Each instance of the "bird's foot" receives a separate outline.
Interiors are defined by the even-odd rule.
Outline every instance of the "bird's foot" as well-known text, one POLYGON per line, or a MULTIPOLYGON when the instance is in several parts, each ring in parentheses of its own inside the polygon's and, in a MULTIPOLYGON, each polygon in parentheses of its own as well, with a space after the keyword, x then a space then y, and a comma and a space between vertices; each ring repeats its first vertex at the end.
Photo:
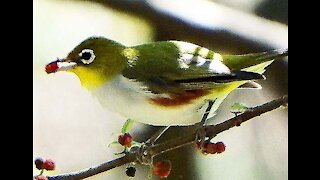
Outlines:
POLYGON ((149 165, 151 165, 153 161, 153 157, 151 155, 149 151, 150 146, 148 144, 144 143, 137 149, 137 160, 138 160, 140 164, 149 165))
POLYGON ((205 142, 207 141, 207 137, 205 128, 203 127, 201 127, 197 129, 196 133, 196 137, 195 142, 199 150, 202 150, 205 146, 205 142))
POLYGON ((215 103, 216 99, 214 100, 208 100, 208 106, 205 111, 201 120, 201 121, 196 124, 195 125, 197 129, 196 133, 196 137, 195 141, 199 149, 203 149, 205 145, 205 143, 208 139, 207 134, 206 136, 206 131, 204 127, 206 123, 206 121, 213 105, 215 103))
POLYGON ((169 129, 170 126, 166 126, 168 127, 162 127, 154 134, 137 149, 137 158, 138 160, 141 164, 150 165, 152 164, 153 158, 149 151, 149 148, 153 146, 156 141, 160 138, 165 131, 169 129))

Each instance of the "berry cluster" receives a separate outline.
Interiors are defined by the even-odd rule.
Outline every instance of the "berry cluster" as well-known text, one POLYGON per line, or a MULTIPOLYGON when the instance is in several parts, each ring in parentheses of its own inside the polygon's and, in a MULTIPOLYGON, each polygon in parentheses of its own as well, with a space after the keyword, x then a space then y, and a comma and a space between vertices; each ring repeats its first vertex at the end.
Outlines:
POLYGON ((41 170, 41 171, 40 175, 36 176, 35 179, 36 180, 48 180, 48 178, 42 175, 43 170, 47 170, 50 171, 55 169, 55 162, 53 160, 49 159, 45 159, 45 161, 43 158, 37 157, 39 158, 36 158, 34 162, 37 169, 41 170))
POLYGON ((225 151, 225 147, 226 147, 223 142, 221 142, 213 143, 209 141, 205 141, 205 142, 203 146, 204 147, 200 147, 200 143, 197 143, 198 149, 200 149, 203 154, 214 154, 218 153, 218 154, 223 152, 225 151))
POLYGON ((43 158, 36 158, 35 161, 36 168, 40 170, 44 169, 47 170, 54 170, 55 168, 55 164, 53 160, 49 159, 44 160, 43 158))
MULTIPOLYGON (((153 174, 154 174, 161 178, 167 178, 169 175, 171 171, 171 162, 168 160, 161 160, 163 161, 159 161, 153 164, 152 169, 153 174)), ((126 175, 129 177, 135 177, 136 169, 134 165, 131 165, 126 168, 126 175)))

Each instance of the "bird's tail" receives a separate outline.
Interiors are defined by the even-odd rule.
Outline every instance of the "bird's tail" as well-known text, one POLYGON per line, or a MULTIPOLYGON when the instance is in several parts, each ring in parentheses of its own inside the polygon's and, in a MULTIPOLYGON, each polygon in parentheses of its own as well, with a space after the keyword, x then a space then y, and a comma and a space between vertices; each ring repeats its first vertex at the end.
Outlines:
POLYGON ((279 50, 275 50, 258 53, 254 53, 241 55, 222 55, 223 59, 223 63, 233 71, 246 70, 253 72, 255 72, 260 73, 261 69, 263 69, 270 64, 273 60, 281 58, 288 56, 288 49, 277 49, 279 50), (255 66, 257 67, 252 68, 250 67, 255 66))

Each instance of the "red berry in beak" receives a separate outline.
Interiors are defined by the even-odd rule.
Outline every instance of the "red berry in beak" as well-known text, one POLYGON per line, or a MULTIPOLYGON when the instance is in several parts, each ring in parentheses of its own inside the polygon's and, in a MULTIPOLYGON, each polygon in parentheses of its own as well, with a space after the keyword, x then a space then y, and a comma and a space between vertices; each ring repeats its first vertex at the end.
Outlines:
POLYGON ((53 62, 52 62, 46 65, 45 67, 45 71, 49 74, 49 73, 53 73, 57 71, 59 67, 58 68, 57 62, 59 61, 55 61, 53 62))

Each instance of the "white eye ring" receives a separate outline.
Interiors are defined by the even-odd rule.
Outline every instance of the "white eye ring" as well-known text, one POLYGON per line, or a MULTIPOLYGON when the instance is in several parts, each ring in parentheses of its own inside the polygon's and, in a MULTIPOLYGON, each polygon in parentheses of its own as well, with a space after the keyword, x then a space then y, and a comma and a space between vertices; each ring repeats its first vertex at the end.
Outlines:
POLYGON ((96 56, 95 55, 93 50, 89 49, 85 49, 80 52, 82 53, 79 53, 80 59, 81 57, 81 62, 85 64, 89 64, 92 63, 96 56), (85 56, 87 56, 85 60, 83 57, 86 53, 87 55, 85 56), (89 57, 88 55, 89 53, 89 57))

